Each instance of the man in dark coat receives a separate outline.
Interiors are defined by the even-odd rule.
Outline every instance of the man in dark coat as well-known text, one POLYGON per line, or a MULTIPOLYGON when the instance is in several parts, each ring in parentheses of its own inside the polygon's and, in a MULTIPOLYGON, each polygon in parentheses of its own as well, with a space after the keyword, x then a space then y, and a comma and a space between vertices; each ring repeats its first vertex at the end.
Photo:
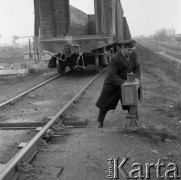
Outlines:
MULTIPOLYGON (((136 52, 132 51, 135 41, 131 40, 129 41, 125 41, 121 43, 121 46, 117 53, 112 57, 110 65, 109 64, 108 74, 104 82, 102 91, 101 92, 100 96, 96 104, 96 106, 100 109, 98 119, 98 123, 97 127, 103 127, 103 122, 106 115, 107 111, 115 109, 118 103, 121 98, 121 86, 127 79, 127 73, 131 73, 131 72, 138 75, 138 79, 140 76, 140 67, 137 61, 137 59, 136 52)), ((123 110, 128 110, 129 112, 129 106, 122 106, 123 110)))

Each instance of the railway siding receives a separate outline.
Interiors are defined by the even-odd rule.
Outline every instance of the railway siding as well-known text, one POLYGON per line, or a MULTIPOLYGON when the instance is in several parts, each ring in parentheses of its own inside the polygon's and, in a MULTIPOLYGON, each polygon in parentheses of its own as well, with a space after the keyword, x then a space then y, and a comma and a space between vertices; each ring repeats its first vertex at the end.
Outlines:
MULTIPOLYGON (((150 133, 132 133, 123 131, 123 127, 127 120, 125 117, 127 113, 121 110, 120 103, 114 113, 108 113, 105 120, 104 129, 99 129, 95 128, 98 113, 98 109, 95 107, 95 103, 99 95, 105 75, 103 75, 88 89, 79 103, 67 110, 66 115, 80 120, 87 119, 88 123, 87 128, 79 128, 65 129, 61 137, 54 137, 47 148, 42 148, 39 154, 33 163, 33 167, 35 168, 34 174, 23 175, 25 179, 26 176, 36 179, 41 178, 46 180, 51 179, 56 179, 69 180, 73 179, 77 180, 84 179, 106 180, 108 173, 108 158, 118 158, 122 159, 128 157, 128 161, 124 169, 126 172, 130 172, 132 166, 131 165, 136 162, 142 165, 146 163, 157 163, 158 159, 167 164, 167 162, 175 162, 180 168, 181 166, 180 156, 181 144, 179 140, 174 140, 168 137, 164 142, 150 133)), ((160 127, 159 125, 164 125, 172 132, 176 133, 180 132, 181 128, 178 121, 180 114, 177 108, 177 101, 179 92, 175 88, 174 84, 170 84, 171 80, 169 75, 165 75, 161 65, 158 67, 160 71, 155 70, 155 61, 159 61, 161 57, 143 47, 138 47, 138 55, 142 69, 143 101, 138 108, 139 112, 140 121, 146 125, 146 126, 153 125, 160 127)), ((151 179, 156 179, 156 173, 151 170, 151 179)), ((119 175, 120 179, 122 178, 121 172, 119 175)))
MULTIPOLYGON (((98 109, 94 106, 101 90, 103 81, 106 75, 106 73, 99 77, 86 92, 81 100, 65 112, 67 117, 71 117, 80 120, 86 120, 88 123, 86 128, 64 128, 63 133, 52 138, 49 144, 41 148, 39 153, 32 163, 34 170, 32 173, 26 174, 21 174, 21 179, 42 179, 47 180, 51 179, 76 180, 85 179, 106 180, 108 173, 108 158, 128 158, 129 160, 125 169, 129 173, 133 163, 136 162, 142 165, 146 163, 157 163, 159 159, 165 163, 170 162, 175 162, 181 168, 180 154, 181 146, 181 142, 179 138, 174 140, 168 137, 163 141, 157 136, 147 133, 132 133, 123 131, 124 124, 128 121, 125 117, 127 113, 122 111, 120 103, 114 113, 108 113, 105 120, 105 125, 103 129, 99 129, 95 128, 98 113, 98 109)), ((179 79, 174 78, 175 74, 167 73, 167 69, 171 69, 169 62, 163 65, 164 62, 160 55, 155 54, 147 48, 138 45, 137 49, 138 57, 142 71, 142 75, 141 79, 143 88, 143 103, 139 105, 138 111, 140 120, 143 123, 147 126, 158 126, 163 125, 170 130, 168 132, 180 133, 181 128, 179 120, 181 118, 180 113, 180 92, 179 79)), ((156 173, 151 170, 151 177, 156 180, 156 173)), ((66 81, 71 81, 69 76, 66 81)), ((120 178, 122 177, 120 173, 120 178)))

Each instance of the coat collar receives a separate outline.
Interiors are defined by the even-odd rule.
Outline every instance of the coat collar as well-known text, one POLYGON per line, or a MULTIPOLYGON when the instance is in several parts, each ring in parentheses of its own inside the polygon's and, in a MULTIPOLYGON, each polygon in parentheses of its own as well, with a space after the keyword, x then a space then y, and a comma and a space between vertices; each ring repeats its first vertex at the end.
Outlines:
POLYGON ((121 63, 123 65, 126 67, 128 67, 129 63, 126 58, 122 53, 121 51, 118 51, 117 56, 118 59, 121 63))

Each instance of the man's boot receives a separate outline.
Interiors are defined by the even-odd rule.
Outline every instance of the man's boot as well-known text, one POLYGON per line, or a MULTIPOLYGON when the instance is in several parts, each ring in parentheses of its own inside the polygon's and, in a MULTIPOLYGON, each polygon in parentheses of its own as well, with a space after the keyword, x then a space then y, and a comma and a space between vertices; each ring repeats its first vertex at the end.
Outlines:
POLYGON ((103 126, 103 122, 98 122, 96 127, 98 128, 102 128, 103 126))
POLYGON ((102 128, 103 126, 103 122, 105 118, 107 111, 103 111, 101 110, 99 111, 98 122, 96 126, 98 128, 102 128))

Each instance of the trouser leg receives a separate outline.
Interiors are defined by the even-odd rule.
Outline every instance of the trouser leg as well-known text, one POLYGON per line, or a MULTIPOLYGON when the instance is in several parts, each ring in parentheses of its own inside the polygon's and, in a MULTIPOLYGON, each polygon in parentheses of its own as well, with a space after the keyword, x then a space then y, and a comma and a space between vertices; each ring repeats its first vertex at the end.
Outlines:
POLYGON ((100 110, 99 113, 98 118, 98 122, 103 122, 107 113, 107 111, 100 110))

